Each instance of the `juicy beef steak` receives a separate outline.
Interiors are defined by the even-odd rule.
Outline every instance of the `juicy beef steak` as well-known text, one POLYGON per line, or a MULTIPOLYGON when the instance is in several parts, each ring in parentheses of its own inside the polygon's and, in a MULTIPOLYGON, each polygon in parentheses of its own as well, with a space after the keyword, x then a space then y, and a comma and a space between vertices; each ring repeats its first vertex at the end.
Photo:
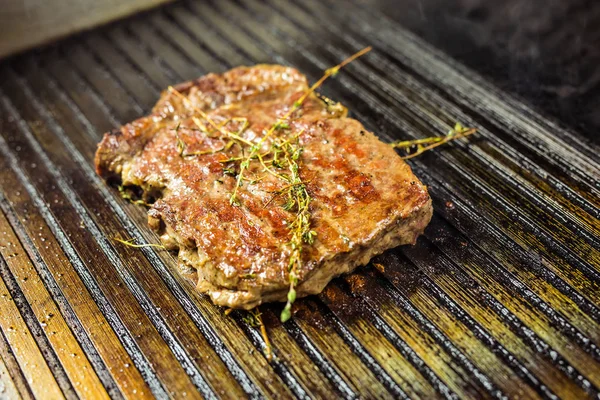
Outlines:
MULTIPOLYGON (((159 233, 163 244, 169 249, 178 250, 180 272, 195 280, 199 291, 209 294, 215 304, 248 309, 267 301, 285 301, 289 286, 290 230, 288 226, 295 214, 283 206, 285 200, 276 194, 285 189, 286 183, 266 171, 259 162, 252 162, 237 193, 238 204, 230 204, 240 164, 232 159, 244 157, 242 146, 222 133, 237 132, 247 141, 257 143, 308 89, 306 77, 294 69, 275 65, 259 65, 252 67, 239 67, 220 75, 211 74, 164 92, 150 115, 139 119, 105 135, 96 152, 96 171, 105 178, 120 181, 125 188, 141 188, 142 198, 152 204, 148 212, 149 225, 159 233), (206 114, 222 131, 209 124, 206 114)), ((298 296, 319 293, 332 278, 369 262, 372 257, 398 245, 414 243, 432 217, 431 201, 425 187, 390 146, 381 142, 359 122, 346 116, 347 110, 341 105, 315 94, 310 94, 277 135, 296 139, 303 150, 299 159, 299 172, 310 196, 311 229, 317 234, 314 243, 303 248, 296 290, 298 296)), ((264 141, 261 151, 269 148, 274 137, 264 141)))

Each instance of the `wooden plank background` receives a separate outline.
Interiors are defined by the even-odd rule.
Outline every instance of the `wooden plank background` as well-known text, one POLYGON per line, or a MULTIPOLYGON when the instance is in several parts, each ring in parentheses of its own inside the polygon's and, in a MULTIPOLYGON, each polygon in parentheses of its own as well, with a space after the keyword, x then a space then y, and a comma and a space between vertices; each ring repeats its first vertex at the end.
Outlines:
POLYGON ((175 3, 65 40, 40 51, 23 54, 0 63, 0 391, 8 398, 458 398, 598 398, 600 394, 600 183, 598 147, 581 145, 576 132, 540 115, 405 30, 362 1, 345 2, 309 0, 295 3, 287 0, 189 1, 175 3), (267 62, 294 65, 315 81, 325 69, 368 44, 375 50, 351 65, 323 87, 323 93, 346 104, 353 115, 384 140, 422 137, 446 131, 455 121, 480 128, 477 138, 455 143, 409 161, 415 172, 428 186, 434 202, 435 217, 416 245, 394 249, 375 259, 384 269, 367 266, 332 282, 322 294, 298 301, 294 318, 283 325, 276 319, 282 305, 261 306, 276 357, 268 363, 260 331, 246 324, 240 311, 226 316, 178 273, 174 255, 154 248, 133 249, 116 243, 112 238, 133 238, 140 243, 157 243, 158 237, 147 228, 145 208, 128 203, 94 174, 93 153, 103 133, 147 113, 167 85, 236 66, 267 62))

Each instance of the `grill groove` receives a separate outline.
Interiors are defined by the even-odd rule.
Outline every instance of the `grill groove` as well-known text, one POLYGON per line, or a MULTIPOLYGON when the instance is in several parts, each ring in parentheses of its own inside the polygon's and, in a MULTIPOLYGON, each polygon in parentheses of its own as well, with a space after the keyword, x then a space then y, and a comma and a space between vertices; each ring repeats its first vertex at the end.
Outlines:
MULTIPOLYGON (((41 293, 57 304, 65 333, 82 354, 81 366, 113 397, 181 396, 273 398, 280 397, 325 398, 334 391, 343 398, 598 397, 600 384, 600 299, 599 180, 596 148, 583 146, 577 135, 542 117, 403 30, 362 1, 349 2, 344 8, 331 1, 292 4, 285 0, 235 0, 223 2, 180 2, 67 40, 34 54, 26 54, 0 64, 0 165, 5 168, 0 180, 0 222, 22 245, 20 251, 39 281, 41 293), (416 173, 430 188, 437 214, 418 245, 394 250, 378 258, 385 272, 367 266, 352 276, 336 280, 319 296, 299 301, 296 319, 284 325, 277 321, 278 305, 262 307, 277 358, 269 365, 261 352, 264 344, 258 331, 246 325, 238 312, 226 318, 177 274, 173 255, 147 248, 137 251, 114 244, 109 237, 133 237, 139 242, 156 242, 158 238, 146 228, 144 211, 120 199, 92 171, 94 148, 102 133, 147 112, 166 85, 244 64, 274 62, 297 66, 314 80, 320 71, 367 44, 375 44, 375 52, 351 65, 324 89, 325 94, 344 102, 361 121, 385 140, 428 135, 458 120, 481 128, 480 139, 451 146, 411 162, 416 173), (38 226, 46 242, 36 238, 38 226)), ((47 385, 70 397, 84 393, 62 352, 49 352, 53 342, 28 304, 14 303, 38 334, 32 337, 44 365, 61 364, 46 371, 47 385)), ((0 344, 1 358, 15 388, 24 399, 39 393, 40 385, 22 380, 31 370, 9 355, 18 348, 13 338, 0 344)), ((31 306, 36 292, 18 282, 20 276, 9 259, 1 264, 3 283, 31 306)), ((0 324, 4 339, 9 327, 0 324)))

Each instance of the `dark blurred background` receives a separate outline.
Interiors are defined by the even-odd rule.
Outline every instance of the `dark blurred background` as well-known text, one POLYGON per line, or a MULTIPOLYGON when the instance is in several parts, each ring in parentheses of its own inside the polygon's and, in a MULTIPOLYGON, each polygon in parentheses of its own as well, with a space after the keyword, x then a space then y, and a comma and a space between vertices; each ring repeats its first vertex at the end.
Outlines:
MULTIPOLYGON (((503 89, 520 96, 536 109, 557 118, 567 125, 573 127, 596 143, 600 141, 598 131, 600 127, 600 0, 356 0, 368 6, 384 11, 389 17, 490 79, 503 89)), ((53 40, 76 31, 89 28, 171 0, 58 0, 54 1, 34 0, 0 0, 0 57, 53 40)))
POLYGON ((520 96, 536 108, 559 119, 566 124, 574 127, 596 143, 600 142, 600 26, 600 1, 592 0, 360 0, 364 3, 384 10, 387 15, 415 33, 483 75, 495 82, 497 86, 520 96))

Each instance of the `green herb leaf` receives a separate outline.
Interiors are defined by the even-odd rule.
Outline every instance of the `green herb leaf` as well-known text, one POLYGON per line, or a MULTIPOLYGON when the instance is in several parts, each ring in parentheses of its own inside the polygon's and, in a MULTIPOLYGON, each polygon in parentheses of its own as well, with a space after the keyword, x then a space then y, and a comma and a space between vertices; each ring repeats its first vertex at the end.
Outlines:
POLYGON ((284 323, 288 321, 291 317, 291 311, 292 303, 291 303, 288 301, 285 306, 280 315, 280 319, 282 323, 284 323))
POLYGON ((235 168, 233 167, 226 167, 228 168, 223 168, 223 173, 226 175, 235 176, 236 174, 235 168))
POLYGON ((234 195, 233 194, 230 198, 230 203, 232 206, 239 207, 241 206, 241 203, 239 199, 234 195))

